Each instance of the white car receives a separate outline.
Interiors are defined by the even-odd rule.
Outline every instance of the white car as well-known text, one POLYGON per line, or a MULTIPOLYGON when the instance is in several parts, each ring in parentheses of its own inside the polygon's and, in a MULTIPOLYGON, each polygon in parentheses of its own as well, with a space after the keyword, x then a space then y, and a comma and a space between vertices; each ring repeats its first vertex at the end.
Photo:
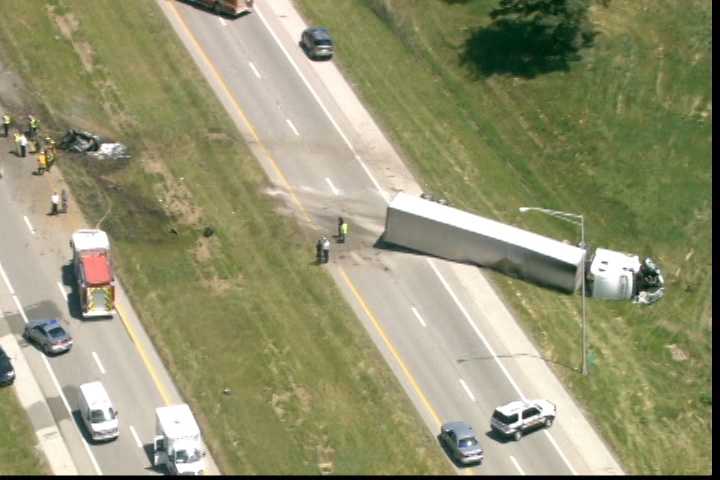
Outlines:
POLYGON ((512 436, 516 441, 520 439, 525 431, 540 427, 551 427, 557 414, 557 407, 552 403, 546 400, 529 400, 527 401, 517 400, 496 408, 491 418, 490 424, 492 429, 506 436, 512 436))

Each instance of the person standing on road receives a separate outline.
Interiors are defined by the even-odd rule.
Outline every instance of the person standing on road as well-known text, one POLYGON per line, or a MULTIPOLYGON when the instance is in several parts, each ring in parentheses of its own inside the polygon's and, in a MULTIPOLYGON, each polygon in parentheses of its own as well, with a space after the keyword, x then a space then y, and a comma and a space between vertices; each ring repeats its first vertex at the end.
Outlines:
POLYGON ((345 243, 348 231, 348 226, 346 222, 344 221, 343 217, 339 217, 338 222, 338 243, 345 243))
POLYGON ((329 239, 325 236, 323 236, 322 240, 323 262, 324 263, 328 263, 329 261, 330 247, 330 243, 329 239))
POLYGON ((9 134, 9 130, 11 123, 12 120, 9 114, 5 113, 7 114, 4 114, 2 119, 3 121, 4 137, 6 137, 7 138, 9 134))
POLYGON ((67 213, 68 205, 68 195, 66 190, 62 188, 61 195, 61 209, 62 213, 67 213))
POLYGON ((48 166, 46 153, 42 150, 37 156, 37 165, 38 163, 37 175, 43 175, 46 170, 47 170, 48 166))
POLYGON ((60 197, 57 192, 54 192, 51 197, 51 215, 57 215, 58 213, 58 209, 60 201, 60 197))
POLYGON ((39 127, 39 123, 37 119, 32 115, 28 115, 29 125, 29 131, 31 139, 36 139, 39 127))
POLYGON ((28 143, 28 139, 25 135, 21 133, 19 137, 20 155, 22 158, 26 157, 28 143))

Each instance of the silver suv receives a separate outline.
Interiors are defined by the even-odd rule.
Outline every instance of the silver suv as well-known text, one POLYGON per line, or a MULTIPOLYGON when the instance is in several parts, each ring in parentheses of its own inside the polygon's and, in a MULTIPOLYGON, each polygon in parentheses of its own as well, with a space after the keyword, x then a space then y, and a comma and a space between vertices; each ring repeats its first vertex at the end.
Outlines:
POLYGON ((557 407, 552 403, 546 400, 532 400, 526 401, 518 400, 496 408, 492 415, 490 423, 492 430, 496 431, 506 436, 512 436, 516 441, 520 439, 525 431, 539 427, 551 427, 557 414, 557 407))
POLYGON ((304 30, 301 37, 300 44, 307 54, 311 59, 324 58, 330 59, 334 52, 334 44, 327 29, 319 27, 311 27, 304 30))

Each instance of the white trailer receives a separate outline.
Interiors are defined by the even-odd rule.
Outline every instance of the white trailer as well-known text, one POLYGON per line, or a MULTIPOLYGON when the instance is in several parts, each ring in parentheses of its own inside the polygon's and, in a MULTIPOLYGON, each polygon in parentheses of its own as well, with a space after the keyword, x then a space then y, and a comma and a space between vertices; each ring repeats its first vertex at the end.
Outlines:
POLYGON ((203 442, 200 429, 188 405, 182 404, 156 408, 156 435, 154 439, 154 466, 165 466, 171 475, 203 475, 205 471, 205 461, 206 449, 203 442))
POLYGON ((543 285, 571 293, 581 285, 582 267, 586 254, 584 249, 445 205, 401 192, 396 195, 388 205, 384 236, 384 241, 410 249, 443 258, 487 267, 543 285))

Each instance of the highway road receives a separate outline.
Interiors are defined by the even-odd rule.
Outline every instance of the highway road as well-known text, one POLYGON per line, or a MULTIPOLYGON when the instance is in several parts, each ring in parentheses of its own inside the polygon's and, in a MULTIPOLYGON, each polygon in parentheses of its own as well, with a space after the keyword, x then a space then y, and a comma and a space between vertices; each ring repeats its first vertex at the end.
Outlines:
MULTIPOLYGON (((71 286, 74 278, 70 266, 72 255, 68 242, 73 229, 86 227, 78 216, 48 217, 49 197, 53 183, 56 188, 60 179, 53 173, 37 178, 30 175, 35 159, 5 155, 1 158, 3 175, 0 185, 0 308, 7 325, 2 325, 1 335, 11 332, 16 338, 64 439, 79 474, 139 475, 160 473, 151 468, 150 447, 155 431, 154 407, 181 402, 181 398, 132 309, 122 288, 117 288, 119 314, 111 319, 82 320, 79 316, 77 299, 71 286), (92 380, 101 380, 120 414, 120 436, 116 441, 94 444, 89 441, 77 413, 79 385, 92 380), (75 339, 71 352, 49 358, 37 348, 21 339, 21 332, 28 319, 59 318, 75 339)), ((213 460, 208 456, 212 473, 217 471, 213 460)), ((0 138, 3 148, 9 149, 10 142, 0 138)), ((36 432, 49 425, 34 425, 36 432)), ((34 422, 34 406, 28 413, 34 422)), ((25 378, 17 378, 16 383, 30 380, 25 378)))
POLYGON ((330 272, 416 406, 431 432, 437 435, 441 421, 464 420, 474 425, 487 458, 482 466, 461 471, 474 474, 573 474, 583 465, 581 456, 575 451, 561 411, 554 428, 529 434, 519 442, 507 442, 490 435, 489 421, 493 408, 506 402, 543 393, 523 371, 522 362, 502 357, 508 350, 489 323, 488 314, 462 282, 452 265, 445 261, 379 248, 374 245, 383 231, 386 203, 395 187, 381 162, 364 159, 373 150, 355 129, 321 75, 332 67, 328 62, 313 65, 298 46, 299 36, 290 35, 281 13, 274 12, 268 2, 257 1, 255 13, 233 20, 220 18, 185 4, 161 0, 157 1, 253 149, 271 179, 300 220, 320 232, 335 234, 337 216, 342 215, 350 224, 350 242, 333 248, 330 272))

